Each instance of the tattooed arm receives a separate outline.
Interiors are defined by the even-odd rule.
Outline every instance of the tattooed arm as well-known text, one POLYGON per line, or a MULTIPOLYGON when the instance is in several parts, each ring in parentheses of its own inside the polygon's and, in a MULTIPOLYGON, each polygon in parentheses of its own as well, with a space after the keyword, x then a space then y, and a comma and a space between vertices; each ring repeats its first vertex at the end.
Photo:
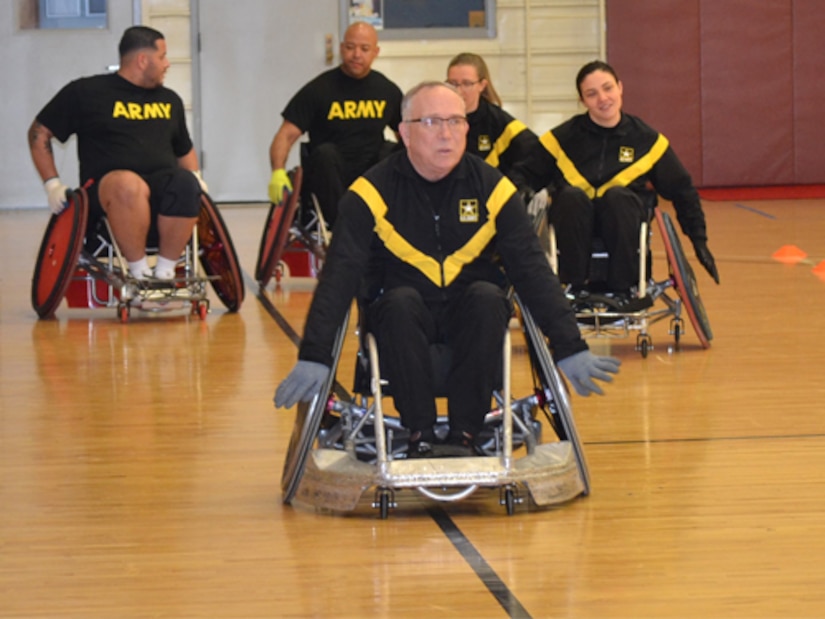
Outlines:
POLYGON ((50 130, 35 119, 29 130, 28 138, 31 155, 35 166, 44 184, 50 210, 55 215, 59 214, 67 205, 66 193, 69 188, 60 180, 56 167, 51 142, 53 134, 50 130))
POLYGON ((28 133, 28 139, 32 160, 42 180, 44 181, 58 176, 51 141, 53 136, 52 132, 38 121, 36 119, 30 127, 28 133))

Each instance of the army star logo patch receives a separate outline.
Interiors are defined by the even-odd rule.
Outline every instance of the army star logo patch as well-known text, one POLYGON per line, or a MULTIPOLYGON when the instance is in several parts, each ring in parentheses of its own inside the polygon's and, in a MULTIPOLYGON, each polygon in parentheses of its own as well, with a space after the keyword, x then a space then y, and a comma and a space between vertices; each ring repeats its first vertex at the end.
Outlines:
POLYGON ((482 152, 491 150, 491 141, 489 135, 479 135, 478 140, 478 151, 482 152))
POLYGON ((459 220, 463 223, 477 223, 479 220, 479 204, 477 199, 461 199, 459 205, 459 220))
POLYGON ((623 146, 619 148, 619 162, 624 163, 632 163, 635 158, 635 150, 631 147, 623 146))

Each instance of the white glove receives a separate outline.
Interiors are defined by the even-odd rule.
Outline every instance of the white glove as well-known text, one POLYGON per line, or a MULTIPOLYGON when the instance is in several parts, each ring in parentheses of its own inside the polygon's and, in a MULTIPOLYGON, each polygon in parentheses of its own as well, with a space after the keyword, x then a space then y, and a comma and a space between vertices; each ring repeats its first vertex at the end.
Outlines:
POLYGON ((67 192, 70 191, 69 187, 62 183, 59 177, 53 177, 44 182, 44 188, 47 194, 49 207, 51 212, 56 215, 62 212, 68 204, 67 192))
POLYGON ((202 174, 200 170, 191 171, 197 179, 203 193, 208 193, 208 187, 202 177, 202 174))

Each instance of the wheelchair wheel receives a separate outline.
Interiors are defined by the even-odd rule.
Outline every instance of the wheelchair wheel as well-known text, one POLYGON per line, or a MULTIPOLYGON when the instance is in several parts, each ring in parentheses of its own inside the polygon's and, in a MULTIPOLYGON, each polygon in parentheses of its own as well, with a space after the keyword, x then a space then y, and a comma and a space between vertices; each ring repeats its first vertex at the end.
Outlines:
POLYGON ((231 313, 239 310, 244 297, 244 286, 236 252, 228 233, 226 226, 218 209, 207 195, 203 194, 201 202, 201 207, 197 223, 198 231, 199 257, 204 270, 208 276, 218 276, 218 279, 210 280, 217 295, 231 313))
POLYGON ((662 236, 671 276, 677 293, 682 301, 692 325, 703 348, 708 349, 713 336, 706 311, 699 295, 698 286, 694 273, 684 253, 677 231, 669 214, 658 208, 655 211, 658 224, 662 236))
POLYGON ((89 210, 86 191, 81 188, 70 193, 67 206, 60 214, 51 216, 39 250, 32 282, 31 298, 33 307, 41 319, 51 318, 63 299, 75 270, 83 245, 89 210))
POLYGON ((569 441, 574 451, 581 476, 585 495, 590 494, 590 479, 583 448, 577 434, 567 390, 562 378, 553 360, 544 337, 527 308, 522 305, 516 295, 516 300, 522 312, 522 322, 535 377, 547 401, 542 405, 549 411, 549 419, 559 439, 569 441))
POLYGON ((298 206, 302 176, 302 169, 299 167, 289 173, 293 189, 280 204, 271 204, 266 223, 261 240, 255 274, 257 282, 265 286, 274 275, 289 240, 289 234, 298 206))
POLYGON ((320 426, 334 382, 338 363, 346 334, 348 322, 348 316, 337 331, 332 356, 334 361, 326 381, 318 395, 308 403, 302 401, 298 404, 295 422, 288 446, 283 468, 281 482, 284 503, 289 504, 295 496, 303 474, 308 456, 318 434, 320 426))

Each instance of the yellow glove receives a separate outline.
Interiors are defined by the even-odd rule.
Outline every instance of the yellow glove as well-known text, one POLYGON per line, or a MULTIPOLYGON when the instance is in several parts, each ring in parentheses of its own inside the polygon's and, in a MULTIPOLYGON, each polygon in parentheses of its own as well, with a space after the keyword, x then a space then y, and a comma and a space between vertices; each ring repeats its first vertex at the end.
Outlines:
POLYGON ((269 197, 272 203, 279 204, 283 201, 285 189, 291 192, 293 190, 291 182, 285 169, 277 169, 272 172, 268 190, 269 192, 269 197))

